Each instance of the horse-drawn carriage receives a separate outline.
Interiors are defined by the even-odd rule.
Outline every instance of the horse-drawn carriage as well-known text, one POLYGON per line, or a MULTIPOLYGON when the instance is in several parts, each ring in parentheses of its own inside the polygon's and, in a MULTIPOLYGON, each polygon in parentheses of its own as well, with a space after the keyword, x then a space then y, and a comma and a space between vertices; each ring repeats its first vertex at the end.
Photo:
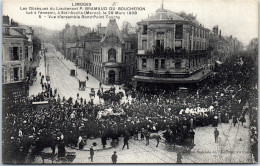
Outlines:
POLYGON ((60 164, 70 163, 73 162, 73 161, 76 157, 75 152, 66 152, 64 157, 57 157, 59 156, 55 153, 50 153, 42 152, 40 155, 43 161, 43 165, 44 164, 44 160, 47 159, 52 161, 52 165, 53 164, 55 160, 55 163, 60 164))
POLYGON ((166 144, 170 147, 168 148, 173 150, 176 149, 180 149, 184 150, 188 152, 195 146, 194 141, 194 137, 195 133, 192 131, 187 130, 185 127, 184 127, 182 131, 177 133, 173 133, 173 131, 169 129, 167 130, 163 133, 163 137, 165 138, 165 144, 166 144))

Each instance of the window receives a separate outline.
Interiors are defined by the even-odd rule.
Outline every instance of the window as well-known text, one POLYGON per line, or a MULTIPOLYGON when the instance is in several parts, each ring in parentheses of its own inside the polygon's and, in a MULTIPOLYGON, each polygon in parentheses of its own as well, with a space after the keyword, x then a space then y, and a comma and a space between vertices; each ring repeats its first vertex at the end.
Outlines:
POLYGON ((10 80, 11 82, 14 81, 14 72, 13 68, 10 68, 10 80))
POLYGON ((2 68, 2 81, 3 83, 7 80, 5 79, 6 75, 5 76, 6 72, 5 74, 6 69, 4 68, 2 68))
POLYGON ((116 50, 113 48, 112 48, 108 50, 108 61, 111 62, 115 62, 116 60, 116 50))
POLYGON ((22 53, 23 50, 21 46, 20 49, 20 58, 19 56, 20 59, 19 60, 21 61, 23 57, 23 51, 22 53))
POLYGON ((7 82, 7 69, 4 69, 4 82, 7 82))
POLYGON ((20 68, 20 80, 22 80, 23 76, 23 71, 21 66, 20 68))
POLYGON ((147 34, 147 25, 143 25, 143 33, 141 34, 147 34))
POLYGON ((164 32, 157 32, 157 38, 156 43, 156 47, 162 49, 160 50, 164 49, 164 32))
POLYGON ((183 37, 183 25, 176 25, 176 29, 175 36, 176 39, 182 39, 183 37))
POLYGON ((165 59, 161 59, 161 68, 164 69, 165 69, 165 59))
POLYGON ((10 56, 11 60, 19 60, 19 48, 17 47, 10 47, 10 56))
POLYGON ((28 59, 28 47, 26 47, 25 54, 25 59, 28 59))
POLYGON ((157 59, 155 59, 155 69, 158 69, 159 64, 159 60, 157 59))
POLYGON ((181 50, 182 48, 182 40, 175 40, 175 50, 181 50))
POLYGON ((175 66, 176 69, 181 69, 181 62, 180 61, 176 61, 175 66))
POLYGON ((147 50, 147 40, 142 40, 142 50, 147 50))
POLYGON ((142 68, 146 68, 146 59, 144 58, 142 58, 142 68))
POLYGON ((14 81, 19 81, 19 67, 14 67, 13 69, 14 81))

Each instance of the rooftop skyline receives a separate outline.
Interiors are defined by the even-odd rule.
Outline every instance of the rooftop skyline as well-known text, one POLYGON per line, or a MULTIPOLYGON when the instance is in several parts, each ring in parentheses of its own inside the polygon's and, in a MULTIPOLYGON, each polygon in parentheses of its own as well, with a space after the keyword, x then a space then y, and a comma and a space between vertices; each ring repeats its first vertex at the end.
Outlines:
MULTIPOLYGON (((178 13, 182 11, 188 13, 192 13, 197 16, 197 21, 206 28, 212 30, 213 26, 217 25, 221 31, 223 36, 232 36, 237 38, 246 45, 249 44, 250 40, 258 37, 258 5, 256 0, 250 0, 246 1, 242 0, 227 1, 221 0, 203 1, 205 0, 189 1, 178 0, 172 1, 168 0, 164 0, 163 4, 163 8, 178 13)), ((106 26, 109 20, 110 19, 59 19, 41 18, 37 15, 27 14, 20 8, 27 7, 73 7, 72 4, 81 1, 60 1, 56 0, 43 2, 38 0, 31 2, 27 2, 23 0, 17 2, 11 1, 3 1, 3 15, 9 15, 9 17, 20 23, 28 25, 36 25, 44 27, 51 30, 62 30, 68 22, 71 25, 79 25, 94 28, 98 23, 102 23, 102 26, 106 26)), ((121 15, 119 19, 116 20, 119 27, 121 30, 122 23, 126 21, 130 22, 132 26, 136 26, 136 23, 147 18, 155 13, 157 9, 161 8, 162 4, 162 0, 156 0, 151 2, 138 0, 135 0, 130 2, 117 2, 117 7, 145 7, 145 11, 138 11, 137 15, 121 15)), ((94 1, 89 1, 86 3, 91 3, 91 6, 104 7, 111 7, 114 1, 109 0, 104 2, 94 1)))

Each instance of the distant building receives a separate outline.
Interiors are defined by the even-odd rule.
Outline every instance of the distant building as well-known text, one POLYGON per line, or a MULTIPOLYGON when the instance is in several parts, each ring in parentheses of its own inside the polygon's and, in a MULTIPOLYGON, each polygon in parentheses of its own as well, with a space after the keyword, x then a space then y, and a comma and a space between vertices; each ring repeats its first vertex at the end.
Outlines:
POLYGON ((71 26, 68 24, 66 24, 65 27, 61 33, 59 33, 59 39, 57 44, 56 44, 58 48, 61 52, 65 54, 65 56, 70 56, 72 55, 67 55, 67 51, 68 47, 67 43, 75 43, 79 41, 81 37, 82 37, 88 33, 92 32, 91 31, 91 28, 82 26, 74 26, 76 25, 71 26))
POLYGON ((151 16, 147 19, 141 21, 137 23, 139 27, 138 36, 137 72, 133 79, 134 84, 136 87, 156 84, 173 83, 171 84, 186 83, 194 83, 199 82, 205 78, 211 73, 209 60, 211 56, 210 51, 208 51, 209 41, 209 30, 196 21, 187 19, 171 11, 164 9, 163 6, 156 11, 155 15, 151 16))
MULTIPOLYGON (((226 59, 235 54, 237 54, 242 51, 243 47, 241 42, 231 36, 227 37, 226 36, 222 36, 221 31, 221 29, 220 31, 217 25, 213 27, 213 31, 210 32, 209 42, 209 46, 212 51, 212 58, 213 58, 212 62, 216 62, 217 64, 221 64, 226 61, 226 59)), ((215 64, 213 64, 213 68, 215 68, 215 64)))

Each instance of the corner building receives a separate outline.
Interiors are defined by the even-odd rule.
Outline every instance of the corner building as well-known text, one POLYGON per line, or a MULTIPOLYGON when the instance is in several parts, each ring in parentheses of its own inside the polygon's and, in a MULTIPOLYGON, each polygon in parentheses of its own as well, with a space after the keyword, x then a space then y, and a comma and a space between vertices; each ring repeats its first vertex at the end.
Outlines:
POLYGON ((137 74, 134 76, 133 81, 135 87, 139 87, 139 85, 145 86, 149 84, 171 84, 194 83, 199 82, 211 74, 210 67, 211 64, 210 59, 211 54, 208 50, 209 40, 209 29, 205 28, 195 20, 189 20, 171 11, 164 9, 163 6, 156 11, 155 15, 148 18, 137 23, 138 27, 138 43, 137 66, 137 74))
POLYGON ((110 19, 105 31, 103 27, 103 32, 100 32, 100 27, 98 32, 93 32, 86 35, 84 40, 85 44, 84 56, 82 62, 84 61, 84 68, 92 75, 102 83, 107 85, 120 84, 125 83, 134 75, 135 69, 135 60, 134 58, 135 52, 133 47, 131 38, 129 38, 130 34, 124 36, 119 29, 115 19, 110 19))

